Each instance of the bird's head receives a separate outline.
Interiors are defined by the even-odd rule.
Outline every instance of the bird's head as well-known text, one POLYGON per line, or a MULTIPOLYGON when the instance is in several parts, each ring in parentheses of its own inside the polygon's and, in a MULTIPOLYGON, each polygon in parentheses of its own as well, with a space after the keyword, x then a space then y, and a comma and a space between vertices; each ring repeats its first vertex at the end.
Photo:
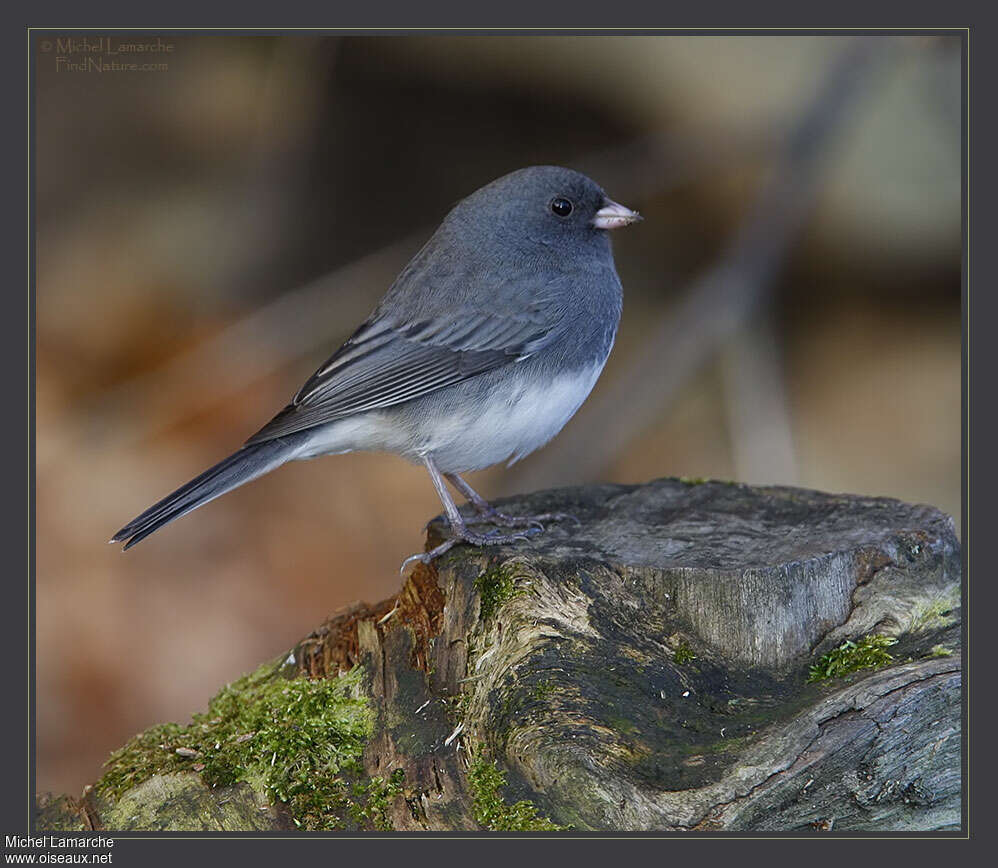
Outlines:
POLYGON ((642 219, 638 213, 610 199, 597 183, 580 172, 556 166, 534 166, 512 172, 479 189, 458 204, 447 218, 479 237, 501 238, 506 243, 541 244, 572 248, 588 246, 605 247, 607 230, 624 226, 642 219))

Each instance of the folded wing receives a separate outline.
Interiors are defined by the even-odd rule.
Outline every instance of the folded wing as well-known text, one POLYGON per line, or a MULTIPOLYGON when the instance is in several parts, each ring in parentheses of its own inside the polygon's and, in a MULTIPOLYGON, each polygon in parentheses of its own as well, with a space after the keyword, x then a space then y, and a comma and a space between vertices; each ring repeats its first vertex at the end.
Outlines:
POLYGON ((383 315, 370 318, 305 384, 289 405, 246 442, 253 444, 321 425, 350 415, 403 403, 491 370, 528 358, 546 345, 553 335, 553 328, 528 317, 518 317, 465 308, 444 317, 438 316, 402 325, 383 315))

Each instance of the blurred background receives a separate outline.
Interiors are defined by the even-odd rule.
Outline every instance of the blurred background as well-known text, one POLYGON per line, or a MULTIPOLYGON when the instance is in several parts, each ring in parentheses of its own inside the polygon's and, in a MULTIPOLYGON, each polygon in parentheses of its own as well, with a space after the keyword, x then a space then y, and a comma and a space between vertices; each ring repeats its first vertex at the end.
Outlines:
POLYGON ((454 202, 501 174, 526 165, 552 162, 584 170, 646 220, 613 237, 626 303, 617 345, 595 393, 558 439, 520 464, 469 478, 487 496, 594 480, 637 482, 668 475, 789 484, 930 502, 960 520, 960 44, 956 38, 800 36, 159 37, 171 49, 125 54, 116 43, 154 41, 146 34, 89 48, 45 40, 36 53, 37 399, 37 787, 73 793, 97 777, 108 752, 153 722, 188 719, 224 683, 287 649, 337 608, 359 599, 375 602, 397 591, 399 562, 424 544, 420 527, 441 509, 424 471, 388 455, 351 455, 288 466, 174 523, 125 555, 105 542, 126 520, 239 445, 280 407, 365 316, 454 202), (87 71, 86 56, 157 66, 134 71, 87 71))

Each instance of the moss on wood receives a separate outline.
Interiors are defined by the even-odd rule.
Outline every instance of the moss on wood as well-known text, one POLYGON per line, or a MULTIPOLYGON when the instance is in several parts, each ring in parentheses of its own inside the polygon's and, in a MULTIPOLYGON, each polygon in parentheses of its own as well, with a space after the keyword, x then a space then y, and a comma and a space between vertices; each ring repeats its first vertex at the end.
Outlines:
POLYGON ((523 589, 517 588, 516 583, 518 577, 515 565, 503 564, 491 568, 480 574, 474 581, 474 586, 480 596, 480 617, 483 622, 489 621, 502 606, 511 599, 523 593, 523 589))
POLYGON ((677 665, 684 665, 691 662, 697 658, 691 647, 687 643, 682 642, 673 653, 673 662, 677 665))
POLYGON ((493 831, 564 831, 567 827, 561 826, 541 815, 534 804, 524 799, 509 805, 500 793, 506 782, 505 773, 493 762, 480 758, 472 763, 468 770, 468 782, 473 798, 472 807, 475 820, 484 828, 493 831))
POLYGON ((197 772, 209 787, 228 786, 244 781, 273 802, 285 805, 298 828, 314 830, 342 827, 346 818, 371 819, 377 812, 368 812, 366 795, 384 796, 382 782, 369 781, 364 792, 355 790, 356 777, 362 772, 361 755, 374 721, 361 687, 362 667, 334 679, 282 678, 273 662, 225 687, 209 704, 208 711, 194 715, 191 724, 164 723, 136 736, 109 758, 104 775, 95 787, 101 797, 115 801, 126 792, 156 775, 187 771, 197 772))
POLYGON ((810 668, 807 681, 814 682, 843 677, 856 671, 882 668, 893 663, 894 657, 885 649, 897 643, 897 638, 877 634, 863 637, 855 641, 847 640, 836 648, 819 658, 810 668))

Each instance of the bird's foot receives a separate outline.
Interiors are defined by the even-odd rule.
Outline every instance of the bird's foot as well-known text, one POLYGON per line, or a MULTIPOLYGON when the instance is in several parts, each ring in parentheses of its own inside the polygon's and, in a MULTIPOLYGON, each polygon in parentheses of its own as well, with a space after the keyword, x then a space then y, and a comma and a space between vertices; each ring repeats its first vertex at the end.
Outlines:
POLYGON ((522 516, 514 516, 494 510, 485 511, 469 522, 475 524, 482 524, 487 523, 510 528, 522 527, 527 528, 536 528, 539 532, 545 529, 544 522, 573 521, 577 526, 581 526, 581 521, 572 514, 560 512, 553 512, 522 516))
POLYGON ((501 545, 526 540, 540 532, 543 528, 535 526, 524 526, 524 530, 518 533, 506 534, 498 531, 482 534, 471 530, 466 527, 458 529, 456 534, 429 551, 412 555, 404 560, 399 570, 403 573, 409 564, 417 562, 428 564, 462 542, 477 546, 501 545))

